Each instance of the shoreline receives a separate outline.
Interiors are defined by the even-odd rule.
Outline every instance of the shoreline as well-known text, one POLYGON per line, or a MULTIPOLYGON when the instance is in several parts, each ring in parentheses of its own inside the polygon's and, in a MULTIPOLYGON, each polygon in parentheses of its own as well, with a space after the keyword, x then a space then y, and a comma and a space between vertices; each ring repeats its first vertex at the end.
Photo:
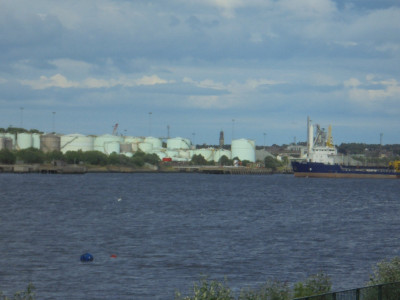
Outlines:
POLYGON ((117 166, 113 165, 103 166, 62 165, 60 166, 48 164, 24 164, 6 165, 0 165, 0 173, 26 174, 27 173, 52 174, 75 174, 98 173, 189 173, 212 174, 247 175, 262 175, 285 174, 293 174, 292 172, 284 171, 272 171, 272 169, 264 168, 231 167, 221 166, 178 166, 160 167, 149 165, 142 168, 138 168, 126 166, 117 166))

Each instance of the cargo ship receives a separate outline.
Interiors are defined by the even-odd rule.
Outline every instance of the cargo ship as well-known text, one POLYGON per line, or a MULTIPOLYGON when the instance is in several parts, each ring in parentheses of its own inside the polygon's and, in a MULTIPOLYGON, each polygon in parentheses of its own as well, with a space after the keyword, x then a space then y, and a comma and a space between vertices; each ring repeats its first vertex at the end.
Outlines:
POLYGON ((316 128, 316 136, 314 139, 314 127, 311 122, 310 118, 307 119, 307 156, 305 160, 301 161, 291 161, 294 176, 299 177, 316 177, 339 178, 395 178, 400 179, 400 161, 391 162, 388 167, 373 167, 344 165, 336 162, 339 161, 336 148, 333 144, 330 125, 327 133, 317 125, 316 128))

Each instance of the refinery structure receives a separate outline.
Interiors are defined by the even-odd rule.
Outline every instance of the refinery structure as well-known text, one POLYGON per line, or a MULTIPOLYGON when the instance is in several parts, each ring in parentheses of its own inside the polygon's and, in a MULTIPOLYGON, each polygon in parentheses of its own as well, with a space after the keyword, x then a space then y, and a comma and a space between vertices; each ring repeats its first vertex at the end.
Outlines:
POLYGON ((187 162, 191 160, 194 155, 201 155, 209 162, 218 162, 223 155, 230 159, 237 158, 242 161, 246 160, 254 163, 256 159, 255 150, 255 141, 247 139, 237 139, 232 141, 231 150, 223 149, 223 133, 221 132, 219 148, 205 148, 197 149, 189 139, 180 137, 170 138, 143 137, 123 136, 116 134, 116 129, 112 134, 107 134, 96 136, 93 135, 71 134, 64 135, 51 133, 47 134, 31 133, 0 133, 0 149, 19 150, 31 148, 31 147, 42 150, 43 152, 60 151, 63 153, 70 151, 98 151, 108 155, 113 153, 120 154, 130 157, 138 151, 150 154, 156 154, 162 160, 166 161, 187 162))

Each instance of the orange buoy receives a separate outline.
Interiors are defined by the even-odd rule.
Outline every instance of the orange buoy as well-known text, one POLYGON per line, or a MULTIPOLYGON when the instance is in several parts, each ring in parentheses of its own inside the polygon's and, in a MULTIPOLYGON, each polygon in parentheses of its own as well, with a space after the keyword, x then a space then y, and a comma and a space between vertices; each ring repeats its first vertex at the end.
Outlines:
POLYGON ((114 254, 113 255, 112 253, 111 258, 116 258, 118 256, 114 254))

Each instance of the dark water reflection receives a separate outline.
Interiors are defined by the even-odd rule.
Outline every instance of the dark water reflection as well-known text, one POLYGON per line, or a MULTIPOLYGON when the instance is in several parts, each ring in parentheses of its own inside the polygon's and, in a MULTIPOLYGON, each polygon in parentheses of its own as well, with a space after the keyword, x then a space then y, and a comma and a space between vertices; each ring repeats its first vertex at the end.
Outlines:
POLYGON ((88 174, 80 176, 45 175, 31 174, 24 175, 0 174, 0 290, 9 295, 26 287, 31 281, 37 289, 38 299, 173 299, 175 290, 187 292, 202 273, 220 281, 227 277, 229 286, 237 291, 246 287, 254 287, 272 278, 294 283, 318 271, 324 271, 332 277, 335 289, 346 289, 361 286, 367 281, 373 265, 380 260, 400 255, 399 180, 325 179, 297 179, 290 176, 240 176, 185 174, 88 174), (79 256, 87 251, 94 254, 94 263, 80 263, 79 256))

